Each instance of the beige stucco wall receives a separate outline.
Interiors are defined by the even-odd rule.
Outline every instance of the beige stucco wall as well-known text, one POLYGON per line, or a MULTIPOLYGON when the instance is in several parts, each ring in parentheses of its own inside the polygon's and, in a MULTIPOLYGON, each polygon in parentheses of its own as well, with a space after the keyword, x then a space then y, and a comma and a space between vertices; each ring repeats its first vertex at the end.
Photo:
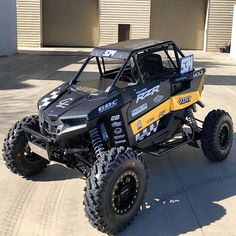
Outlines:
POLYGON ((130 39, 143 38, 149 38, 150 22, 150 4, 151 0, 99 0, 100 14, 100 45, 106 45, 104 44, 114 43, 118 41, 118 24, 131 24, 130 31, 130 39))

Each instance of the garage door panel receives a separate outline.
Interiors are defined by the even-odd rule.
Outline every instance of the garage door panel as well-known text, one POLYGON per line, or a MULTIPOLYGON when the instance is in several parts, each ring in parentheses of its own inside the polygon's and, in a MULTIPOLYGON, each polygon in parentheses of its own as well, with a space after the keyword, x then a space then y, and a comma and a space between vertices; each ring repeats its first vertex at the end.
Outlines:
POLYGON ((45 46, 94 46, 98 45, 99 38, 98 15, 98 0, 86 0, 86 4, 83 0, 43 0, 43 37, 45 46))
POLYGON ((205 18, 206 10, 206 1, 204 0, 152 0, 151 17, 151 23, 150 36, 162 40, 174 40, 181 48, 188 49, 203 49, 204 33, 205 18))

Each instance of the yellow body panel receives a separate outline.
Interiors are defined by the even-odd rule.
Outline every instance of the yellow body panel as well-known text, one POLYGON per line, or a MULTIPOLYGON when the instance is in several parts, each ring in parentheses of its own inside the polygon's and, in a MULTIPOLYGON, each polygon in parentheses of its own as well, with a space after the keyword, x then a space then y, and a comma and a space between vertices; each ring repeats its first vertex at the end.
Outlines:
POLYGON ((158 120, 172 111, 175 111, 183 109, 195 103, 200 100, 204 84, 204 75, 196 88, 191 88, 184 91, 172 97, 156 107, 144 115, 137 119, 131 123, 131 128, 134 135, 135 135, 158 120))
POLYGON ((131 128, 134 134, 136 134, 150 125, 161 118, 162 117, 170 112, 171 106, 171 99, 168 99, 168 100, 161 104, 155 108, 138 119, 131 123, 131 128))

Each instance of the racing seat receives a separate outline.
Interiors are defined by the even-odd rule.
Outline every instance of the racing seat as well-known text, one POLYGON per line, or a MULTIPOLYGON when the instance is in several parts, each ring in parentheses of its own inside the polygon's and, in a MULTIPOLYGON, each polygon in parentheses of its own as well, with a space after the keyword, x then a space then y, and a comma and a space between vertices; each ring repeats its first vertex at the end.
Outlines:
MULTIPOLYGON (((164 68, 161 56, 157 54, 151 54, 147 55, 139 54, 137 60, 138 58, 138 62, 140 69, 141 73, 143 74, 144 80, 145 81, 153 80, 158 78, 160 74, 164 72, 164 68)), ((135 66, 134 68, 131 72, 133 78, 136 77, 137 79, 137 69, 135 66)))
POLYGON ((150 55, 141 56, 139 63, 141 72, 143 73, 144 79, 146 81, 156 79, 160 76, 157 76, 164 72, 164 68, 161 56, 157 54, 148 54, 150 55))

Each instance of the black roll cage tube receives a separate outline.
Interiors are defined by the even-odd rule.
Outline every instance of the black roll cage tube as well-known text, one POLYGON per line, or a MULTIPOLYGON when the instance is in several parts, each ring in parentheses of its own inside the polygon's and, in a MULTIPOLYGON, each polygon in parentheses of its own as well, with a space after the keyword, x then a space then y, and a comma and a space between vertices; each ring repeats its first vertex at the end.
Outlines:
MULTIPOLYGON (((160 48, 171 45, 173 46, 173 48, 177 62, 177 64, 178 68, 175 69, 180 69, 180 62, 178 53, 179 53, 181 57, 186 57, 173 41, 169 41, 164 43, 162 44, 164 45, 159 45, 149 46, 145 48, 134 50, 130 53, 130 55, 126 58, 124 63, 113 81, 108 92, 108 95, 112 90, 112 89, 122 74, 126 67, 130 59, 133 58, 135 65, 138 69, 138 74, 142 83, 144 83, 143 77, 138 64, 137 60, 135 56, 139 52, 141 52, 147 50, 151 50, 157 48, 157 46, 160 46, 160 48)), ((84 63, 78 72, 75 76, 69 83, 71 85, 75 84, 76 83, 79 76, 84 69, 85 67, 94 56, 89 56, 84 63)), ((98 66, 99 71, 102 76, 101 64, 97 56, 96 59, 98 66)), ((102 58, 102 63, 104 71, 105 71, 105 65, 103 57, 102 58)), ((167 54, 168 59, 169 58, 171 58, 168 53, 167 54)), ((172 59, 171 60, 171 61, 174 65, 176 67, 172 59)), ((166 52, 164 49, 165 53, 166 53, 166 52)))

